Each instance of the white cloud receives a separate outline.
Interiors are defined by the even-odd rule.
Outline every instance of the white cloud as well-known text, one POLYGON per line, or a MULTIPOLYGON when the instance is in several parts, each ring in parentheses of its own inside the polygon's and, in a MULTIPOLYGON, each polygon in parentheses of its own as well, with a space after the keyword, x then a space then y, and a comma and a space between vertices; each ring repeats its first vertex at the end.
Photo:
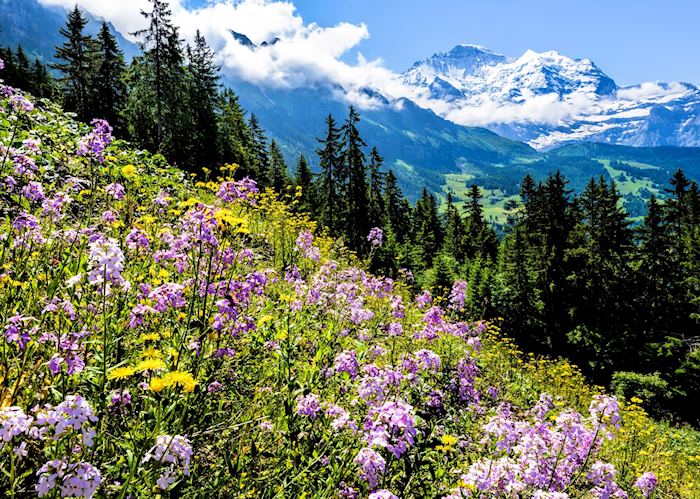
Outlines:
MULTIPOLYGON (((292 2, 269 0, 215 0, 197 9, 187 9, 181 0, 171 0, 169 4, 173 14, 173 22, 178 26, 184 39, 191 41, 197 29, 201 31, 217 54, 218 60, 226 74, 254 83, 269 86, 295 87, 324 83, 342 86, 346 91, 344 98, 365 108, 379 106, 378 101, 360 90, 366 87, 376 88, 392 98, 407 95, 413 91, 400 83, 396 74, 385 68, 381 60, 366 61, 358 52, 356 62, 349 64, 340 59, 352 52, 369 34, 366 24, 340 23, 334 26, 323 27, 313 23, 305 23, 292 2), (244 34, 256 44, 281 38, 277 44, 252 50, 236 41, 231 30, 244 34)), ((129 34, 145 27, 145 22, 140 10, 149 10, 148 0, 77 0, 80 6, 95 15, 110 20, 122 34, 133 39, 129 34)), ((39 0, 46 5, 60 5, 71 9, 76 0, 39 0)))
POLYGON ((624 88, 617 90, 617 97, 624 100, 638 101, 645 99, 653 99, 666 96, 676 95, 688 91, 688 88, 683 84, 675 82, 670 83, 652 82, 646 82, 639 85, 624 88))
POLYGON ((587 93, 574 93, 561 100, 555 93, 534 96, 521 103, 506 103, 487 100, 475 104, 473 103, 457 105, 442 105, 443 108, 432 106, 433 110, 450 120, 463 125, 478 126, 493 124, 505 124, 515 122, 528 122, 552 125, 556 125, 581 115, 589 114, 597 110, 599 102, 595 96, 587 93))

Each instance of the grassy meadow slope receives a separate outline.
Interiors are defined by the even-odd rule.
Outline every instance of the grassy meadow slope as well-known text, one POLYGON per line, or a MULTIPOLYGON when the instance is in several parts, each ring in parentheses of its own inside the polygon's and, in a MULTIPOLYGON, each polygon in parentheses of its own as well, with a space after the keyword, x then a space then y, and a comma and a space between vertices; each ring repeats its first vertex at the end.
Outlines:
POLYGON ((161 158, 112 139, 107 123, 81 126, 47 101, 36 102, 6 87, 0 102, 0 319, 4 328, 0 351, 0 485, 3 496, 90 497, 573 497, 700 497, 700 434, 689 428, 675 428, 648 418, 637 399, 617 400, 586 384, 578 370, 566 362, 526 356, 498 332, 497 324, 473 323, 461 313, 465 289, 458 281, 448 302, 432 302, 427 293, 413 298, 405 284, 369 274, 360 260, 316 230, 314 222, 294 211, 296 194, 258 193, 254 181, 225 178, 195 182, 161 158))

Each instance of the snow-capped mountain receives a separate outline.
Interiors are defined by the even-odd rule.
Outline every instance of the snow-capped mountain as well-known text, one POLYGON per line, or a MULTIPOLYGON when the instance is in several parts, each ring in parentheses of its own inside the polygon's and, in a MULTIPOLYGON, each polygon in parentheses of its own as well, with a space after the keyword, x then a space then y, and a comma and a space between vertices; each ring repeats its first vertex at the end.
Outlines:
POLYGON ((460 45, 448 52, 435 54, 429 58, 418 62, 401 76, 403 83, 418 90, 418 103, 457 123, 468 125, 482 125, 508 137, 526 141, 538 149, 547 149, 563 143, 583 140, 637 146, 700 146, 700 90, 692 84, 656 82, 624 87, 619 86, 589 59, 573 59, 552 51, 540 53, 529 50, 519 57, 511 58, 477 45, 460 45))

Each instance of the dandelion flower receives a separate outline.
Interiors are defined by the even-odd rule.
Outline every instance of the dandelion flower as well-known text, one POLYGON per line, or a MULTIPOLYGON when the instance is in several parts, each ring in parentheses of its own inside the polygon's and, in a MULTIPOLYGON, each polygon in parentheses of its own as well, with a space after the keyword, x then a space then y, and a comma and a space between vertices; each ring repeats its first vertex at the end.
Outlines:
POLYGON ((160 378, 152 378, 148 386, 151 391, 155 392, 159 392, 165 388, 166 384, 164 380, 160 378))
POLYGON ((160 338, 160 334, 159 334, 155 332, 150 332, 152 333, 145 333, 140 335, 139 340, 140 342, 153 341, 158 341, 160 338))
POLYGON ((165 363, 162 360, 154 358, 146 359, 140 362, 136 367, 136 371, 140 372, 152 370, 150 371, 165 369, 166 367, 165 363))
POLYGON ((127 366, 125 367, 119 367, 114 369, 109 372, 107 376, 108 380, 113 380, 117 379, 118 380, 125 379, 132 376, 136 371, 133 367, 127 366))
POLYGON ((166 384, 166 386, 177 386, 181 387, 183 391, 189 393, 193 391, 196 385, 196 382, 190 373, 182 371, 175 371, 165 374, 162 378, 166 384))
POLYGON ((148 360, 151 359, 161 359, 162 357, 162 352, 155 348, 151 347, 149 347, 142 351, 140 355, 142 359, 148 360))

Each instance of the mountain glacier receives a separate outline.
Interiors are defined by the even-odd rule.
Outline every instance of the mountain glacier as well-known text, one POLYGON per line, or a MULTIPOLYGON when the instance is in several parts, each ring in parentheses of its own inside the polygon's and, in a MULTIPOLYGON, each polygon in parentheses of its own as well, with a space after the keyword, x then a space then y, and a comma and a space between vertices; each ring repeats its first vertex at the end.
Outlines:
POLYGON ((477 45, 459 45, 448 52, 438 53, 417 63, 401 75, 402 82, 416 90, 415 100, 421 105, 458 124, 484 126, 506 137, 527 142, 537 149, 544 150, 566 143, 587 141, 636 146, 700 146, 700 89, 691 83, 649 82, 631 86, 619 86, 589 59, 573 59, 552 51, 539 53, 531 50, 516 58, 506 56, 477 45))

